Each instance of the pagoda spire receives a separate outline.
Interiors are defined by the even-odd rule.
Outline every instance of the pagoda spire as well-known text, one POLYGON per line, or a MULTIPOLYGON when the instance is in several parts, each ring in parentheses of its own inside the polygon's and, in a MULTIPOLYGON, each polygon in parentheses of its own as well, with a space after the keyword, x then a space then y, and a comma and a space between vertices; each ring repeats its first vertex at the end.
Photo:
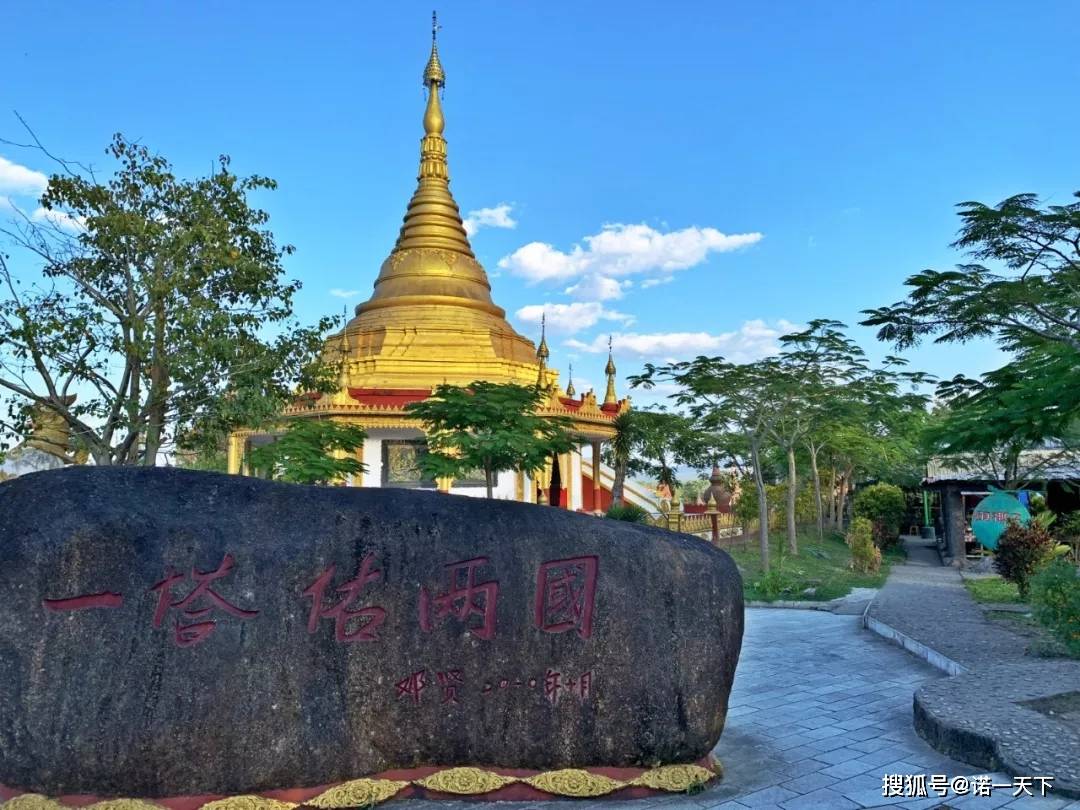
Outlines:
POLYGON ((572 364, 570 362, 568 372, 568 382, 566 390, 566 395, 571 398, 575 397, 576 391, 572 378, 573 370, 572 364))
POLYGON ((418 187, 411 200, 394 251, 406 250, 412 248, 431 248, 448 250, 474 257, 456 202, 449 189, 449 172, 447 156, 447 143, 444 137, 445 120, 439 93, 445 87, 446 75, 439 56, 437 44, 437 33, 440 27, 433 11, 432 20, 432 47, 423 75, 423 83, 427 91, 427 103, 423 118, 424 136, 421 141, 418 187))
POLYGON ((613 358, 612 345, 612 339, 609 335, 609 350, 607 363, 605 367, 605 373, 607 377, 607 387, 604 402, 605 405, 612 404, 617 404, 616 383, 616 369, 613 358))
POLYGON ((536 351, 536 356, 538 360, 538 365, 537 388, 545 388, 546 382, 545 383, 547 361, 550 355, 549 349, 546 340, 546 313, 542 313, 541 324, 541 338, 536 351))

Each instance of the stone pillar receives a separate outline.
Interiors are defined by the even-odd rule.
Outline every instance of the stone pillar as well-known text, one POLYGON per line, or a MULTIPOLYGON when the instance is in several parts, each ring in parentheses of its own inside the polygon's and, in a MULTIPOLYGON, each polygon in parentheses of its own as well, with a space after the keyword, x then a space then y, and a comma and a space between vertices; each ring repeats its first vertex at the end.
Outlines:
POLYGON ((227 451, 227 473, 237 475, 241 473, 242 453, 242 438, 234 432, 228 436, 227 451))
POLYGON ((966 561, 964 540, 966 525, 966 520, 963 497, 958 484, 947 484, 942 493, 942 501, 944 509, 944 521, 947 552, 952 559, 953 565, 963 567, 966 561))
POLYGON ((546 462, 544 467, 536 472, 534 483, 537 493, 537 498, 536 503, 540 505, 548 505, 549 499, 548 493, 551 483, 553 461, 549 458, 546 462))
POLYGON ((602 489, 601 488, 601 451, 602 443, 599 439, 592 442, 592 452, 593 456, 592 471, 593 507, 593 511, 598 514, 603 512, 601 500, 602 489))
POLYGON ((571 509, 570 497, 572 482, 572 465, 569 453, 562 453, 558 455, 558 461, 560 473, 560 482, 559 503, 553 504, 561 508, 571 509))

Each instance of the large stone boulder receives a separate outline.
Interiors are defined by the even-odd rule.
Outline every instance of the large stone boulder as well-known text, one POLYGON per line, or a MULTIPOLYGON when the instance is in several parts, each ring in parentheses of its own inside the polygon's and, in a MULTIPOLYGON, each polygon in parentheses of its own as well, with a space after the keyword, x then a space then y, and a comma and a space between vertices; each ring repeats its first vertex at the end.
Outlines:
POLYGON ((721 734, 744 627, 740 574, 727 554, 693 537, 544 507, 412 491, 303 487, 183 470, 72 468, 28 475, 0 485, 0 785, 52 794, 151 796, 236 793, 326 784, 392 768, 466 764, 541 769, 575 766, 643 766, 694 761, 708 754, 721 734))

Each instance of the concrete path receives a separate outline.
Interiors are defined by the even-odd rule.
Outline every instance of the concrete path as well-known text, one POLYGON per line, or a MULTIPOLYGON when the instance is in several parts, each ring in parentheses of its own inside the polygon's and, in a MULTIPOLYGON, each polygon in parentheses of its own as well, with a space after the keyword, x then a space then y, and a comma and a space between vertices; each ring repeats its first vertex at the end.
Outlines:
MULTIPOLYGON (((942 677, 940 672, 861 628, 861 618, 819 611, 748 609, 743 649, 730 705, 728 725, 716 751, 726 770, 725 780, 702 793, 629 800, 480 804, 490 810, 645 810, 735 810, 776 807, 792 810, 817 807, 823 810, 884 806, 911 808, 949 807, 960 808, 1080 808, 1080 802, 1013 797, 1013 788, 994 789, 989 797, 947 795, 918 798, 907 796, 884 798, 882 788, 884 775, 926 775, 942 774, 951 778, 976 774, 974 768, 941 756, 922 741, 912 729, 912 693, 919 685, 942 677)), ((407 800, 388 805, 388 810, 429 810, 431 802, 407 800)), ((439 807, 477 810, 477 803, 443 802, 439 807)), ((995 773, 992 782, 1012 785, 1013 778, 995 773)))
POLYGON ((1028 641, 998 624, 991 624, 964 588, 958 569, 941 565, 934 542, 908 536, 904 541, 908 554, 907 563, 892 567, 887 581, 871 605, 868 616, 923 644, 959 665, 962 672, 987 663, 1003 663, 1023 659, 1028 641))

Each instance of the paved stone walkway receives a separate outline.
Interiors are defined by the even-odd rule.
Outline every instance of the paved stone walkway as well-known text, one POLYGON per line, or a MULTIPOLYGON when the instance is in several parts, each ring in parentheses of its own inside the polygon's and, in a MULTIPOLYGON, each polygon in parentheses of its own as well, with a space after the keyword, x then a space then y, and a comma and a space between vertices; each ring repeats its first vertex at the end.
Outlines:
POLYGON ((991 625, 964 587, 958 569, 941 565, 933 542, 909 537, 905 543, 908 553, 907 563, 892 566, 887 582, 879 592, 870 609, 870 616, 909 636, 968 669, 987 663, 1004 663, 1023 659, 1028 643, 1026 639, 997 624, 991 625))
MULTIPOLYGON (((921 774, 972 775, 977 770, 939 755, 917 736, 912 727, 912 693, 920 684, 942 677, 938 671, 862 628, 860 618, 818 611, 749 609, 746 615, 746 634, 731 701, 728 724, 716 752, 725 765, 726 779, 702 793, 629 800, 480 804, 498 810, 646 810, 738 810, 764 808, 840 810, 884 805, 908 808, 955 807, 1055 810, 1065 807, 1080 808, 1080 803, 1050 798, 1015 799, 1011 790, 998 789, 989 797, 882 798, 882 779, 885 774, 921 774)), ((409 799, 388 805, 388 810, 429 810, 431 803, 409 799)), ((439 807, 477 810, 477 803, 445 802, 439 807)), ((996 773, 993 782, 1012 783, 1011 777, 996 773)))

